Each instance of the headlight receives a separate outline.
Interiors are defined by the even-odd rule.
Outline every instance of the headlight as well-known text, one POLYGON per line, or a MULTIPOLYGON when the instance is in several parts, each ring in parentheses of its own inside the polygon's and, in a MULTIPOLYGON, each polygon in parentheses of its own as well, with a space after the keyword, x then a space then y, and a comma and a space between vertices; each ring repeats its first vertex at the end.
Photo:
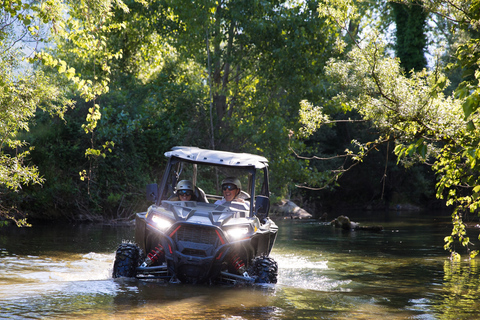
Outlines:
POLYGON ((230 237, 234 239, 239 239, 246 235, 249 231, 249 228, 247 227, 234 227, 236 228, 231 228, 226 231, 229 236, 230 237))
POLYGON ((169 228, 172 224, 172 222, 166 219, 160 217, 156 215, 153 215, 152 217, 152 221, 156 226, 158 228, 162 230, 165 230, 169 228))

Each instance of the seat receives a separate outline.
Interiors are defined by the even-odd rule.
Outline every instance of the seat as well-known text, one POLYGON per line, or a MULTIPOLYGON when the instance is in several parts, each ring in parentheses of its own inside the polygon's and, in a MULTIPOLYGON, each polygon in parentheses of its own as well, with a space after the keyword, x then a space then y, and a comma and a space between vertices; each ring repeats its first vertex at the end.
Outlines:
POLYGON ((242 190, 241 190, 239 195, 237 197, 244 200, 250 200, 251 197, 250 196, 248 193, 242 190))
POLYGON ((208 201, 205 192, 200 188, 196 186, 195 187, 195 195, 198 203, 199 202, 203 202, 208 203, 208 201))

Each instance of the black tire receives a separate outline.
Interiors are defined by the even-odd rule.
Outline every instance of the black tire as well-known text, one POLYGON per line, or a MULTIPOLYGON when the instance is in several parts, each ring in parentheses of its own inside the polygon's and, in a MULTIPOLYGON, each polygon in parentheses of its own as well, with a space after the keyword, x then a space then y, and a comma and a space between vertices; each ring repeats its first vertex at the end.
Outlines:
POLYGON ((255 283, 264 283, 262 284, 270 283, 274 284, 277 283, 278 266, 276 261, 269 257, 256 257, 252 262, 249 272, 250 276, 255 277, 255 283))
POLYGON ((140 251, 139 247, 134 244, 130 243, 123 243, 117 248, 112 274, 113 278, 128 277, 136 277, 136 268, 138 265, 140 255, 140 251))

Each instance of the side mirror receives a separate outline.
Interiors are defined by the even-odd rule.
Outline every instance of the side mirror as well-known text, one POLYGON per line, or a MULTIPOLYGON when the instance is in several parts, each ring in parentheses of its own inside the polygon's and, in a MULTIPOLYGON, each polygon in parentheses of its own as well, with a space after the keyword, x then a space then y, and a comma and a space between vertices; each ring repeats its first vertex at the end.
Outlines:
POLYGON ((260 195, 255 197, 255 213, 258 218, 262 221, 266 218, 268 217, 270 202, 269 198, 265 196, 260 195))
POLYGON ((158 188, 157 184, 148 184, 146 188, 146 195, 147 201, 153 202, 157 202, 156 201, 158 197, 158 188))

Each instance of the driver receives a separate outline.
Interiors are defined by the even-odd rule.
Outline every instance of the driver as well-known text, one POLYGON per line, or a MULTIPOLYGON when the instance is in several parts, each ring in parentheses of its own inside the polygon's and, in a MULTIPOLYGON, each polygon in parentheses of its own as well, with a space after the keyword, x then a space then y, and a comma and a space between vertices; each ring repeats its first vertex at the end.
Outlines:
POLYGON ((194 193, 194 189, 193 184, 190 180, 182 180, 177 183, 175 194, 175 197, 172 198, 171 201, 196 201, 196 197, 194 193))
POLYGON ((234 201, 242 204, 243 210, 249 210, 249 204, 243 199, 239 197, 241 190, 241 184, 238 178, 232 177, 226 177, 222 182, 222 188, 223 198, 220 200, 218 200, 214 203, 218 205, 222 205, 228 202, 234 201))

